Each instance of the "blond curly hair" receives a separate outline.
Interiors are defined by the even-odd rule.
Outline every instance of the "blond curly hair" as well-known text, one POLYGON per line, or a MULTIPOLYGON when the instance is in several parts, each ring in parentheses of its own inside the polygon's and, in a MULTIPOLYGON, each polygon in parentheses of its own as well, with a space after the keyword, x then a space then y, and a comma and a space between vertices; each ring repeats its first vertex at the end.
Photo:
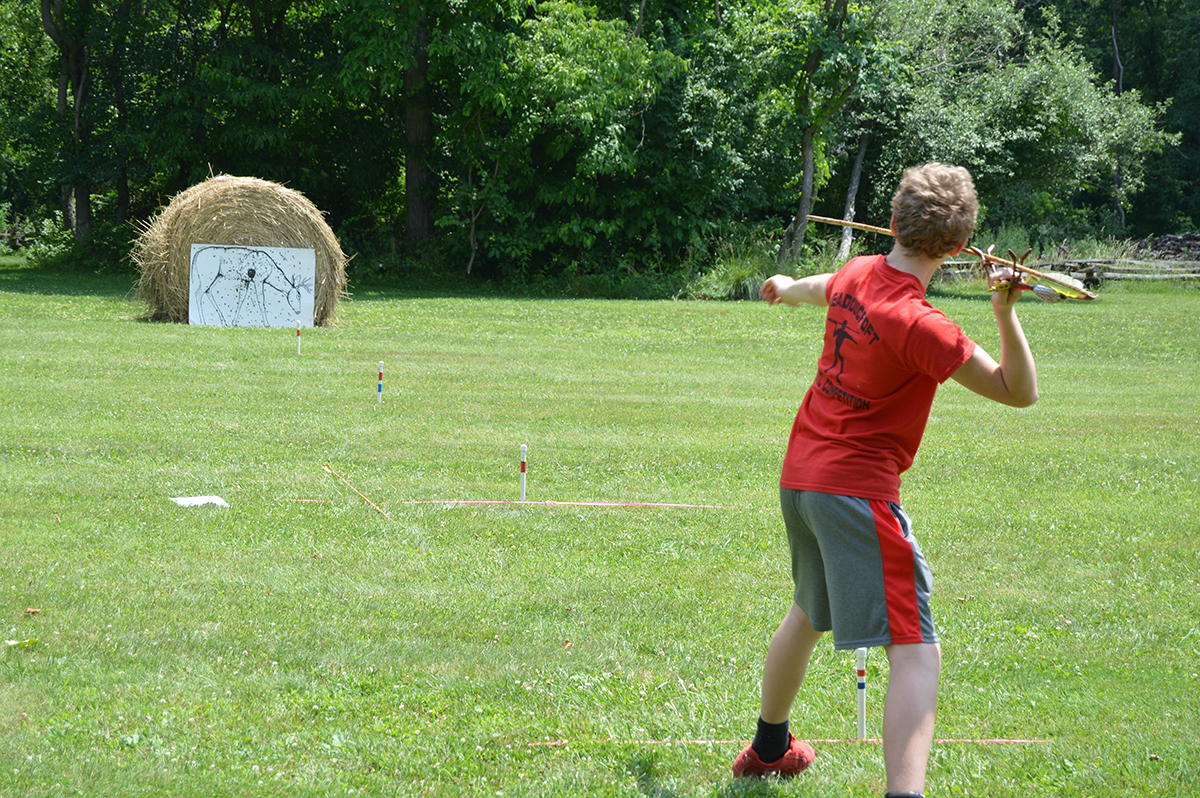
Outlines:
POLYGON ((978 202, 972 177, 965 168, 933 162, 906 169, 892 201, 893 224, 897 240, 905 249, 920 252, 932 258, 944 257, 954 251, 969 238, 974 229, 978 212, 978 202))

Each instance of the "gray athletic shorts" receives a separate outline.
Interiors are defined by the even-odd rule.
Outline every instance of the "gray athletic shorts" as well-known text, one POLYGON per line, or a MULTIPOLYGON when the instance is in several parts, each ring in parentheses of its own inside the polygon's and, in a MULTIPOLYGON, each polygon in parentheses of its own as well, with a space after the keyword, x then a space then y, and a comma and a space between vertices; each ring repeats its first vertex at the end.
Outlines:
POLYGON ((816 631, 833 631, 835 649, 939 642, 929 607, 932 576, 904 511, 896 503, 815 492, 781 488, 781 505, 791 552, 795 604, 805 611, 816 631))

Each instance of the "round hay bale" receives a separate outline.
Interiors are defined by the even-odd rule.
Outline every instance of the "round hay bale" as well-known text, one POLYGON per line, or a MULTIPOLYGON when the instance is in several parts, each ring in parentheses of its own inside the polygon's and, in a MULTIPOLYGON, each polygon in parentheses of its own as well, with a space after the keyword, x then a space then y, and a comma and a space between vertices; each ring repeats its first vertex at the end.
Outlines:
POLYGON ((131 256, 140 271, 138 296, 149 305, 151 320, 188 323, 189 316, 190 261, 192 244, 303 248, 315 250, 314 326, 331 325, 338 302, 346 294, 346 257, 320 211, 303 194, 276 183, 255 178, 217 175, 180 193, 156 216, 144 224, 131 256))

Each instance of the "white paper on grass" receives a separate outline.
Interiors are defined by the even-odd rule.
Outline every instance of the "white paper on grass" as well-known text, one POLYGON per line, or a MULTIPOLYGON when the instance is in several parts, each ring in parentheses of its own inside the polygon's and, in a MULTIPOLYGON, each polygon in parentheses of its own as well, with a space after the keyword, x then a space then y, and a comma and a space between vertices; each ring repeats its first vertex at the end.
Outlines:
POLYGON ((252 327, 291 327, 299 322, 302 327, 313 327, 314 317, 315 249, 224 245, 192 244, 190 265, 189 324, 252 327))
POLYGON ((225 500, 218 496, 212 495, 207 496, 177 497, 171 498, 172 501, 181 506, 186 507, 191 507, 205 505, 214 505, 224 507, 231 507, 225 500))

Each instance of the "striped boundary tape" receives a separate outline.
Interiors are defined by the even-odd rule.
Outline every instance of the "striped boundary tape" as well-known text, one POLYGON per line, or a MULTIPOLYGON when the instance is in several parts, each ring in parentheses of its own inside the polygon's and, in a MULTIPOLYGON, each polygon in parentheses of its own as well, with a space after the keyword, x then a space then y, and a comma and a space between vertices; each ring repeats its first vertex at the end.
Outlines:
MULTIPOLYGON (((657 746, 674 745, 749 745, 751 741, 747 740, 623 740, 608 739, 602 742, 620 745, 653 745, 657 746)), ((956 744, 967 744, 988 745, 1011 744, 1018 745, 1043 744, 1051 741, 1043 739, 978 738, 974 739, 960 738, 940 738, 933 741, 937 745, 956 744)), ((864 743, 879 744, 883 742, 881 738, 859 739, 829 738, 827 739, 810 739, 805 742, 820 744, 864 743)), ((541 747, 552 748, 569 746, 571 742, 567 740, 554 740, 556 741, 533 742, 527 743, 527 747, 541 747)))

